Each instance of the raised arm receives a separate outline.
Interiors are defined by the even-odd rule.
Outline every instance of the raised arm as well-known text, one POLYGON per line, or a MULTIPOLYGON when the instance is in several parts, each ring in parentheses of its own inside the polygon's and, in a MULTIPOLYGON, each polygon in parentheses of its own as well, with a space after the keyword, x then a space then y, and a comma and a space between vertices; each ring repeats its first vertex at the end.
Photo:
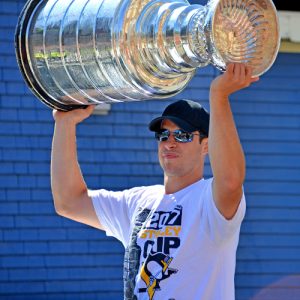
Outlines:
POLYGON ((93 106, 90 106, 86 109, 80 109, 67 112, 54 111, 53 114, 55 121, 55 125, 52 148, 51 163, 51 184, 56 212, 60 215, 97 228, 102 229, 94 210, 91 198, 88 195, 88 191, 78 163, 76 141, 76 125, 88 117, 89 117, 93 110, 93 106))
POLYGON ((245 160, 244 155, 235 124, 232 113, 229 100, 229 96, 233 93, 248 86, 260 78, 251 78, 252 69, 242 64, 229 64, 225 73, 219 76, 212 82, 210 90, 210 123, 208 144, 210 161, 214 178, 213 185, 213 195, 217 207, 226 219, 230 219, 234 216, 239 204, 242 194, 242 187, 245 176, 245 160))

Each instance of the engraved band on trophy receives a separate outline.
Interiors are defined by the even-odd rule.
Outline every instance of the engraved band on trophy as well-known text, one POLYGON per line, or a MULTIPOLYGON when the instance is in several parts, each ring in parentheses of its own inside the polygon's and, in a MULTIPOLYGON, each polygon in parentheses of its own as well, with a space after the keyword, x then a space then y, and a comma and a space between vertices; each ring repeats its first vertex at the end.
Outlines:
POLYGON ((255 76, 261 75, 269 69, 275 60, 279 49, 280 39, 277 13, 272 0, 210 0, 206 6, 190 4, 184 0, 49 0, 28 0, 20 16, 15 35, 17 59, 26 83, 40 100, 50 107, 66 111, 88 105, 109 102, 132 101, 171 97, 183 90, 194 75, 197 68, 205 66, 210 63, 220 69, 225 71, 227 62, 242 62, 251 65, 255 76))

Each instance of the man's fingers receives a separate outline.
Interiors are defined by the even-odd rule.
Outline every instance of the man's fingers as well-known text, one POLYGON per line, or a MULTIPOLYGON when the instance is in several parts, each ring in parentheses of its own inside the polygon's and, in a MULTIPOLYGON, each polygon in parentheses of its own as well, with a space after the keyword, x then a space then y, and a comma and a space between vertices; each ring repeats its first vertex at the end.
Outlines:
POLYGON ((244 64, 239 64, 240 69, 239 78, 240 82, 243 83, 246 81, 246 75, 247 77, 246 72, 246 65, 244 64))
POLYGON ((228 63, 226 66, 226 73, 231 74, 235 73, 234 72, 234 70, 235 66, 234 63, 228 63))
POLYGON ((87 109, 88 114, 91 115, 93 112, 95 108, 95 105, 89 105, 87 109))
POLYGON ((252 77, 251 79, 251 83, 254 82, 255 82, 259 81, 259 77, 252 77))
POLYGON ((246 65, 246 74, 247 78, 251 78, 253 71, 253 70, 252 66, 248 65, 246 65))

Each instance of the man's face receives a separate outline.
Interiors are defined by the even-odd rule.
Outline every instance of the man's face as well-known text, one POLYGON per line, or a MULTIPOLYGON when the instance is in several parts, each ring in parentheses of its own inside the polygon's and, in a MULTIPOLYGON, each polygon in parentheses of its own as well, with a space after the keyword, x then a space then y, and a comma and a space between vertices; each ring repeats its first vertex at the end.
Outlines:
MULTIPOLYGON (((164 171, 165 175, 170 177, 173 176, 177 177, 194 176, 195 178, 200 176, 202 177, 203 172, 204 158, 207 153, 207 139, 204 139, 201 144, 200 144, 198 135, 194 135, 194 139, 190 142, 184 143, 176 142, 172 134, 171 134, 167 141, 159 142, 158 149, 159 162, 164 171)), ((163 120, 161 127, 162 129, 166 129, 172 132, 175 130, 180 129, 176 124, 169 120, 163 120)), ((199 134, 199 132, 194 132, 195 134, 199 134)))

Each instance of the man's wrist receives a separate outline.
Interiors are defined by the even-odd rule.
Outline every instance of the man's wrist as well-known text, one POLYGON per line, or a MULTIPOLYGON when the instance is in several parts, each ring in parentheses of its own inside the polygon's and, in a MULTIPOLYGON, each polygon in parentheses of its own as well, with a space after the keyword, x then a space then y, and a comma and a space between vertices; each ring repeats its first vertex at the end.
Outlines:
POLYGON ((229 101, 229 94, 224 91, 220 90, 216 90, 212 89, 210 91, 210 101, 227 102, 229 101))
POLYGON ((55 122, 56 126, 61 127, 67 128, 68 127, 76 127, 77 124, 75 120, 72 118, 65 116, 67 117, 63 116, 65 117, 58 116, 60 117, 55 118, 55 122))

